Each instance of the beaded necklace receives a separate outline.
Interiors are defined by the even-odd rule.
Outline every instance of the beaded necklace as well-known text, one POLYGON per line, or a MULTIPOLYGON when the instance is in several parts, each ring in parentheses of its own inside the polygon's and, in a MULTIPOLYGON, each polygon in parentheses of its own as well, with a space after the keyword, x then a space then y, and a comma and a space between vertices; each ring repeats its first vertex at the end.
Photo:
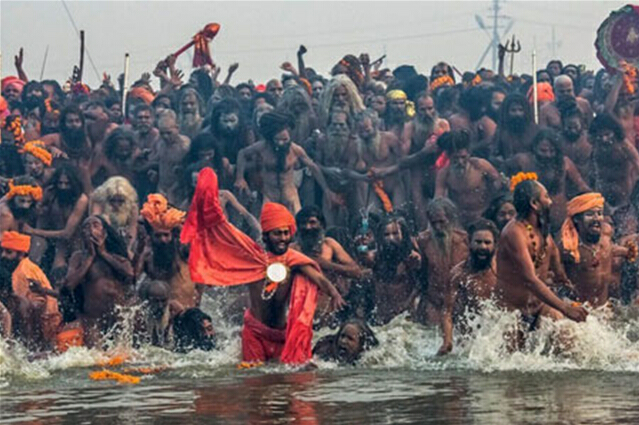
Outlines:
POLYGON ((542 239, 543 241, 541 252, 538 251, 537 243, 535 239, 534 227, 530 224, 525 222, 526 230, 528 231, 531 242, 532 248, 532 259, 534 263, 536 269, 539 268, 546 256, 547 252, 546 248, 547 248, 545 239, 542 239))

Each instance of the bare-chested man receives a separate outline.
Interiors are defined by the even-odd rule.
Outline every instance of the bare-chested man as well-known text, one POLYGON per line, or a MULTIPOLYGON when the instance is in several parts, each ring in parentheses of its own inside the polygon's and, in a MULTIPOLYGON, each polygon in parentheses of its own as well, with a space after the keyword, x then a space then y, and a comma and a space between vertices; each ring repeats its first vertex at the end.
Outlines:
POLYGON ((467 259, 453 268, 451 272, 451 290, 445 300, 445 306, 442 324, 443 342, 437 354, 445 354, 451 352, 453 345, 453 320, 463 322, 466 314, 475 314, 479 312, 481 302, 490 299, 497 281, 495 260, 496 246, 499 235, 498 228, 490 221, 483 218, 469 225, 469 255, 467 259))
POLYGON ((92 347, 99 343, 100 338, 118 322, 117 313, 117 307, 126 305, 132 294, 134 272, 133 267, 127 257, 127 250, 124 242, 105 220, 97 216, 90 216, 82 222, 83 249, 74 253, 69 262, 69 268, 65 282, 65 287, 73 293, 77 287, 81 288, 83 303, 79 316, 84 330, 84 342, 88 347, 92 347))
POLYGON ((450 164, 439 171, 437 175, 435 197, 441 197, 446 196, 452 200, 459 210, 461 222, 465 225, 473 222, 482 216, 490 203, 492 193, 497 193, 502 187, 501 177, 495 168, 487 161, 481 158, 471 157, 469 151, 470 142, 468 133, 461 129, 443 134, 436 143, 445 151, 450 159, 450 164))
POLYGON ((180 93, 179 104, 179 121, 180 133, 191 139, 193 139, 200 132, 203 120, 201 110, 202 101, 197 91, 193 88, 184 88, 180 93))
POLYGON ((408 99, 406 93, 401 90, 391 90, 386 95, 386 109, 383 118, 383 124, 382 129, 395 135, 398 139, 402 139, 402 135, 405 125, 410 119, 407 110, 407 105, 408 99))
MULTIPOLYGON (((298 242, 292 243, 291 248, 300 251, 317 262, 325 276, 334 284, 343 297, 347 297, 350 287, 350 279, 360 279, 363 275, 362 270, 348 253, 335 239, 325 236, 326 221, 320 209, 315 206, 308 206, 302 208, 296 215, 296 223, 298 230, 298 242)), ((316 312, 316 317, 323 315, 328 306, 330 299, 324 294, 319 294, 318 305, 316 312)))
POLYGON ((43 193, 41 188, 32 177, 24 176, 13 179, 9 186, 9 191, 0 201, 0 241, 2 232, 11 230, 20 232, 24 232, 25 225, 35 227, 37 218, 36 211, 36 204, 42 200, 43 193))
POLYGON ((157 155, 157 150, 160 137, 158 129, 154 127, 155 114, 152 107, 144 103, 142 103, 136 107, 133 113, 133 128, 137 137, 137 148, 141 151, 141 155, 146 156, 151 158, 157 155))
POLYGON ((328 188, 321 170, 310 158, 302 147, 291 141, 289 131, 294 125, 290 115, 277 112, 271 112, 263 115, 260 121, 260 131, 266 140, 256 143, 240 151, 238 155, 235 186, 240 193, 249 191, 245 176, 247 158, 251 158, 261 175, 263 202, 280 202, 295 213, 301 209, 300 199, 293 178, 293 172, 296 166, 303 165, 308 167, 319 184, 329 197, 337 196, 328 188))
POLYGON ((135 140, 135 134, 131 131, 124 128, 117 128, 108 135, 106 139, 102 150, 95 153, 91 166, 92 183, 96 186, 103 184, 108 179, 115 176, 120 176, 125 178, 131 182, 135 182, 135 177, 134 166, 135 160, 139 153, 135 140))
POLYGON ((457 227, 457 211, 453 203, 448 198, 436 198, 428 204, 427 214, 430 224, 430 229, 420 233, 417 241, 428 278, 428 285, 421 295, 416 317, 419 322, 434 325, 441 326, 443 322, 445 309, 445 302, 451 291, 451 271, 454 266, 468 257, 468 241, 466 233, 457 227))
POLYGON ((376 232, 377 248, 374 255, 373 277, 374 289, 374 317, 377 323, 384 324, 389 322, 398 315, 406 311, 412 313, 415 308, 415 303, 420 292, 420 281, 421 255, 404 219, 398 216, 389 215, 380 222, 376 232))
MULTIPOLYGON (((358 160, 356 166, 357 171, 365 174, 372 168, 384 168, 396 165, 402 154, 399 140, 393 133, 379 130, 379 120, 376 113, 368 109, 355 116, 355 122, 358 139, 358 160)), ((399 175, 390 175, 382 180, 383 188, 395 207, 400 206, 406 202, 406 193, 404 184, 399 175)), ((373 187, 367 184, 362 186, 363 191, 361 205, 366 208, 372 203, 378 204, 376 196, 372 195, 373 187)))
POLYGON ((590 190, 589 186, 585 183, 575 165, 570 159, 563 155, 562 142, 559 134, 552 129, 545 128, 539 131, 533 140, 532 152, 518 154, 506 163, 506 168, 511 176, 519 172, 534 172, 547 190, 553 202, 550 210, 551 226, 551 232, 555 233, 564 221, 566 212, 567 190, 569 186, 578 193, 586 192, 590 190))
POLYGON ((222 164, 225 173, 223 181, 232 181, 233 174, 230 165, 235 165, 237 160, 239 151, 247 147, 253 143, 252 133, 247 128, 246 119, 242 111, 240 103, 236 99, 225 98, 215 105, 211 111, 210 128, 209 130, 219 144, 218 151, 218 155, 221 156, 222 164))
POLYGON ((185 309, 199 306, 202 292, 201 285, 196 285, 191 279, 189 270, 184 251, 179 242, 179 234, 185 213, 169 206, 165 198, 158 194, 150 194, 140 213, 144 219, 146 232, 150 239, 140 239, 144 243, 139 243, 137 249, 139 254, 136 263, 136 276, 144 271, 150 279, 165 281, 169 286, 169 295, 170 299, 178 302, 185 309))
POLYGON ((501 234, 497 256, 497 284, 494 291, 499 303, 510 310, 519 310, 524 328, 519 333, 535 330, 539 325, 540 317, 555 319, 566 317, 575 321, 584 321, 588 313, 583 307, 575 306, 558 298, 546 283, 552 268, 556 282, 568 283, 562 267, 558 250, 550 234, 550 208, 552 201, 545 187, 535 180, 527 180, 517 183, 521 175, 515 176, 514 203, 518 217, 508 223, 501 234))
POLYGON ((492 145, 493 150, 492 154, 494 163, 498 166, 504 161, 519 153, 528 152, 532 143, 532 140, 538 131, 538 126, 534 123, 531 108, 526 97, 518 93, 511 93, 504 100, 501 106, 500 117, 492 145))
POLYGON ((166 196, 169 202, 176 205, 180 204, 179 193, 179 178, 182 174, 181 166, 184 156, 188 153, 190 145, 190 140, 185 136, 179 134, 175 112, 169 111, 165 111, 160 116, 158 120, 158 128, 161 139, 158 148, 158 182, 157 189, 166 196))
POLYGON ((559 109, 559 104, 570 101, 576 101, 578 107, 582 113, 583 119, 588 127, 592 121, 593 112, 589 102, 585 99, 580 97, 576 97, 574 90, 574 85, 572 79, 566 75, 561 75, 554 79, 553 86, 556 100, 543 106, 539 112, 539 122, 541 126, 551 127, 558 131, 562 129, 561 117, 559 109))
POLYGON ((607 203, 614 208, 625 205, 628 201, 633 188, 639 177, 639 154, 634 146, 626 137, 621 126, 612 116, 604 114, 596 117, 590 127, 589 132, 594 148, 593 156, 594 162, 595 187, 604 197, 607 203))
POLYGON ((606 304, 609 298, 611 286, 614 286, 613 265, 614 257, 626 257, 629 249, 613 244, 610 236, 603 231, 603 215, 604 199, 599 193, 586 193, 570 200, 567 207, 568 216, 562 228, 560 250, 567 275, 574 284, 574 294, 578 302, 588 303, 595 308, 606 304))
POLYGON ((593 180, 592 169, 592 157, 593 147, 588 137, 587 128, 580 110, 575 103, 563 104, 561 109, 562 125, 562 136, 566 142, 563 146, 564 155, 573 162, 585 182, 589 183, 593 180))
POLYGON ((612 86, 606 98, 604 106, 604 112, 614 117, 619 123, 623 129, 627 139, 636 147, 639 146, 637 143, 637 135, 635 127, 635 111, 637 103, 636 98, 632 93, 628 93, 624 86, 624 77, 625 71, 622 70, 611 77, 612 86))
POLYGON ((52 266, 52 271, 66 266, 68 260, 71 254, 80 248, 81 236, 79 231, 80 225, 87 212, 89 201, 88 196, 83 193, 83 187, 76 169, 69 164, 63 164, 57 168, 51 179, 51 184, 45 191, 38 219, 38 225, 35 229, 25 224, 23 231, 28 234, 47 239, 47 242, 55 244, 55 254, 52 266))

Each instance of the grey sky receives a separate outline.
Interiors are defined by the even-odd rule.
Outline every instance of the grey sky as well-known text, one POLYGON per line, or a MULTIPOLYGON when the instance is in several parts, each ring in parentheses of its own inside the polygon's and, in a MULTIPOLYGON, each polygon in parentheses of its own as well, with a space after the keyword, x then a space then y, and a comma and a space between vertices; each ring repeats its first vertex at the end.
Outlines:
MULTIPOLYGON (((151 71, 159 60, 180 47, 207 23, 218 22, 223 27, 211 46, 213 58, 225 70, 231 62, 240 62, 240 67, 234 79, 235 83, 252 78, 257 84, 280 74, 278 67, 285 59, 294 62, 296 49, 301 42, 308 47, 307 64, 325 75, 343 54, 368 52, 373 59, 386 52, 388 56, 387 66, 393 67, 405 63, 414 64, 421 73, 428 74, 431 66, 439 60, 449 61, 462 71, 474 69, 488 42, 488 37, 477 25, 475 15, 480 14, 489 26, 492 1, 402 2, 203 2, 153 1, 122 2, 108 1, 67 1, 67 5, 79 29, 85 29, 87 46, 100 76, 105 71, 115 77, 123 70, 123 54, 130 51, 132 78, 136 80, 143 71, 151 71)), ((552 57, 552 29, 554 25, 557 44, 554 48, 556 55, 566 63, 584 63, 590 68, 598 67, 593 46, 597 27, 610 12, 627 3, 618 1, 525 2, 512 1, 502 2, 502 14, 514 18, 513 32, 521 40, 522 52, 516 59, 515 71, 530 72, 532 48, 536 45, 540 67, 552 57)), ((2 58, 2 75, 14 74, 13 57, 22 45, 25 49, 25 69, 30 77, 38 79, 47 44, 50 48, 44 77, 62 81, 69 77, 79 55, 79 41, 61 1, 39 2, 1 0, 0 5, 0 30, 2 58)), ((85 81, 94 87, 98 80, 90 62, 85 60, 85 81)), ((190 67, 188 54, 184 54, 178 64, 188 73, 190 67)), ((483 65, 490 67, 490 53, 483 65)))

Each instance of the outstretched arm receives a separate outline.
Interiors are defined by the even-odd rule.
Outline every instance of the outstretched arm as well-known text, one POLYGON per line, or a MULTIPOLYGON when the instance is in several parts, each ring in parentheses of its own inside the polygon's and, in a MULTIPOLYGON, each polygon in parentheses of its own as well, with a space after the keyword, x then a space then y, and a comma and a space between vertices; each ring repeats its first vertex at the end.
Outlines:
POLYGON ((321 291, 327 294, 331 297, 331 310, 336 311, 347 305, 335 287, 324 275, 314 267, 310 265, 304 265, 299 268, 300 272, 304 274, 311 282, 318 286, 321 291))
POLYGON ((76 204, 63 229, 59 230, 49 230, 35 229, 25 226, 24 232, 30 234, 33 236, 37 236, 45 238, 60 239, 70 239, 77 229, 88 207, 88 197, 82 193, 76 204))

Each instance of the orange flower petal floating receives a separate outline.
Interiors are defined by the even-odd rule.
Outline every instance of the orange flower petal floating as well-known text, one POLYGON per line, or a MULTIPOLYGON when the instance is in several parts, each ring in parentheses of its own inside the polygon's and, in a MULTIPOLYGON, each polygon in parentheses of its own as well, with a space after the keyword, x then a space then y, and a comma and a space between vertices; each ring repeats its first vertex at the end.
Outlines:
POLYGON ((119 373, 108 370, 105 370, 93 372, 89 374, 90 379, 98 381, 105 380, 113 380, 121 384, 139 384, 141 379, 140 377, 124 374, 119 373))

